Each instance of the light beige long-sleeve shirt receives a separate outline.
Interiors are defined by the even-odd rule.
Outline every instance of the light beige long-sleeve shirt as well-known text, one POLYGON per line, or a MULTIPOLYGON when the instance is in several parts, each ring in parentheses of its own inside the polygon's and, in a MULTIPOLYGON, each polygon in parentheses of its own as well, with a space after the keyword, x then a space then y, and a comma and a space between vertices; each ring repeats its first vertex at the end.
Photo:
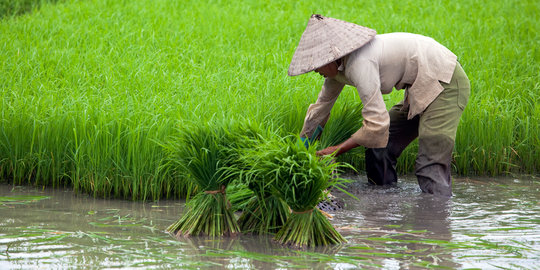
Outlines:
POLYGON ((330 115, 330 111, 342 90, 345 84, 355 86, 363 104, 362 115, 364 119, 361 128, 350 137, 358 144, 370 148, 381 148, 387 146, 390 121, 382 95, 391 93, 393 89, 406 89, 403 108, 409 110, 408 115, 409 119, 423 112, 432 101, 442 92, 443 88, 439 81, 449 83, 457 62, 457 57, 448 49, 431 38, 420 35, 408 33, 377 34, 374 39, 359 49, 344 57, 337 76, 333 78, 326 78, 315 104, 309 106, 301 135, 306 137, 310 137, 318 125, 324 126, 330 115))

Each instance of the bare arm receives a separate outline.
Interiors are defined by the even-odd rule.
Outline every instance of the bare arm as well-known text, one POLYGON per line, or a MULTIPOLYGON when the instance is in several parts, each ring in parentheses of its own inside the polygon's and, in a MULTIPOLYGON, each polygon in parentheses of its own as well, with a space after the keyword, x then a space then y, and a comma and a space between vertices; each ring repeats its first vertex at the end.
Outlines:
POLYGON ((338 156, 350 150, 359 146, 353 139, 349 138, 344 142, 340 144, 335 146, 331 146, 317 152, 317 155, 321 156, 328 155, 335 153, 336 153, 335 156, 338 156))

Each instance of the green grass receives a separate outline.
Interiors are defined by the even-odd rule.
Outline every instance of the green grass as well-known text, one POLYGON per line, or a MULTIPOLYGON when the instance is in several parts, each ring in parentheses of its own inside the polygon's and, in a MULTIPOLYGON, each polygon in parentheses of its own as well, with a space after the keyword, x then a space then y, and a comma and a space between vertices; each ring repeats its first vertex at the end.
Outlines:
POLYGON ((36 10, 42 5, 48 3, 54 3, 59 1, 57 0, 4 0, 0 2, 0 19, 4 17, 17 16, 36 10))
MULTIPOLYGON (((535 0, 462 1, 434 1, 418 0, 353 3, 346 1, 202 1, 135 0, 131 1, 92 0, 84 1, 67 0, 63 1, 9 1, 0 12, 0 169, 0 181, 20 184, 69 187, 98 196, 137 199, 175 198, 185 196, 190 189, 176 173, 163 169, 167 157, 162 146, 187 122, 204 123, 212 119, 249 120, 283 135, 299 133, 307 106, 315 100, 323 80, 315 73, 292 78, 285 75, 292 55, 309 16, 318 13, 368 26, 382 33, 405 31, 431 36, 455 52, 471 80, 472 94, 458 130, 453 172, 460 174, 500 175, 510 173, 540 173, 540 65, 539 8, 535 0), (17 11, 23 2, 31 6, 17 11)), ((400 172, 411 172, 414 167, 416 143, 404 152, 398 164, 400 172)), ((348 102, 360 103, 354 88, 346 87, 334 108, 341 108, 348 102)), ((361 149, 342 158, 362 170, 363 154, 361 149)), ((401 91, 385 97, 389 108, 403 96, 401 91)))

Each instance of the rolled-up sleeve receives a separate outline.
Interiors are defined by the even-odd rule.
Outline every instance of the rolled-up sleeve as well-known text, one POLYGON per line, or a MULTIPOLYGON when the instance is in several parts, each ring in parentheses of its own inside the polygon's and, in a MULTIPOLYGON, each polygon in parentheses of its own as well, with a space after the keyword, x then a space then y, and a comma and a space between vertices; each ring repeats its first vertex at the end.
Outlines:
POLYGON ((330 115, 330 112, 334 104, 342 90, 345 84, 330 78, 326 78, 317 99, 316 103, 310 105, 307 111, 302 130, 300 134, 304 137, 311 138, 316 128, 320 125, 324 127, 330 115))
POLYGON ((389 133, 390 118, 384 102, 380 88, 380 76, 377 61, 368 59, 356 58, 351 57, 347 66, 346 75, 356 88, 363 104, 362 115, 364 119, 361 128, 350 137, 358 144, 368 148, 383 148, 387 146, 389 133))

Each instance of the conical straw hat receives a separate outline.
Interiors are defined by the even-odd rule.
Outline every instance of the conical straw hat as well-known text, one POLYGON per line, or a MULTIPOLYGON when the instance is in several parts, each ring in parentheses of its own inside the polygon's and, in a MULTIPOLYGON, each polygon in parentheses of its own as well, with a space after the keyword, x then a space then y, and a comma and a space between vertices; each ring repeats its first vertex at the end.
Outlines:
POLYGON ((289 77, 307 73, 334 61, 350 53, 364 45, 374 38, 376 31, 372 29, 337 19, 322 16, 317 14, 313 14, 310 19, 293 56, 288 72, 289 77))

